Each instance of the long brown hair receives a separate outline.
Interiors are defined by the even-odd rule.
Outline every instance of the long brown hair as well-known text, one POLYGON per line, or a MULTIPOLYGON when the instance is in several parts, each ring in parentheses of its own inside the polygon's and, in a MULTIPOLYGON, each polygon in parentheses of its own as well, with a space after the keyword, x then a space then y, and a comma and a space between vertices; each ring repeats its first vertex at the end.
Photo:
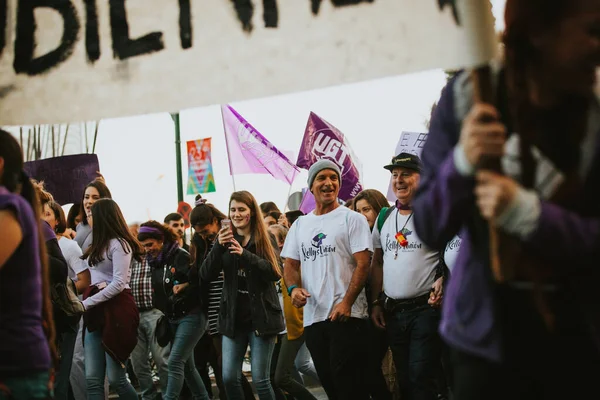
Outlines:
POLYGON ((112 199, 112 195, 110 191, 106 185, 102 180, 96 179, 86 185, 83 192, 82 197, 80 208, 79 216, 83 224, 86 225, 88 224, 87 215, 83 206, 85 197, 85 190, 89 187, 94 187, 98 192, 101 199, 105 198, 112 199))
POLYGON ((23 171, 23 153, 17 141, 6 131, 0 129, 0 155, 4 160, 4 172, 2 178, 2 185, 6 187, 10 192, 15 193, 19 192, 22 197, 28 201, 32 208, 35 218, 38 223, 38 256, 41 262, 42 294, 42 326, 48 342, 51 357, 55 366, 58 367, 58 352, 56 346, 56 336, 50 292, 49 263, 42 226, 41 215, 41 206, 33 184, 23 171))
POLYGON ((91 245, 80 258, 87 259, 90 266, 96 265, 104 260, 104 256, 112 239, 118 239, 123 249, 127 254, 132 252, 132 257, 138 261, 142 260, 143 249, 138 240, 132 235, 117 203, 111 199, 104 198, 97 201, 92 205, 93 227, 92 231, 93 239, 91 245))
POLYGON ((251 228, 251 232, 255 242, 258 255, 270 262, 273 270, 277 275, 281 276, 281 270, 278 256, 271 240, 271 235, 267 230, 267 228, 264 222, 262 212, 254 196, 248 191, 233 192, 230 198, 229 206, 231 206, 231 202, 234 201, 243 203, 248 206, 251 212, 250 224, 251 228))
POLYGON ((375 213, 375 215, 379 215, 380 211, 385 207, 389 207, 390 206, 389 202, 383 194, 377 190, 373 189, 367 189, 362 191, 355 197, 352 209, 357 212, 357 203, 361 200, 365 200, 371 207, 375 213))
POLYGON ((544 85, 535 79, 546 67, 540 51, 533 43, 533 37, 554 29, 572 12, 576 0, 507 0, 505 14, 506 28, 503 37, 505 56, 505 74, 507 93, 503 103, 508 104, 509 130, 519 133, 521 140, 521 155, 523 166, 523 184, 527 187, 533 187, 535 166, 530 148, 534 144, 564 173, 569 174, 576 170, 580 160, 580 145, 585 133, 590 99, 576 95, 565 95, 558 104, 549 109, 542 109, 533 103, 531 95, 534 85, 544 85))

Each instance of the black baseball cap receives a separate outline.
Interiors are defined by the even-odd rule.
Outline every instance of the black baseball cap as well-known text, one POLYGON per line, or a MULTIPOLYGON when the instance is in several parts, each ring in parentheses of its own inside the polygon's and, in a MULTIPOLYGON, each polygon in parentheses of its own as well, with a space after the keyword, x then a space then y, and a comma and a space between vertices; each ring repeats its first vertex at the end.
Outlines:
POLYGON ((422 168, 422 164, 420 158, 413 154, 403 152, 392 158, 391 163, 388 165, 384 166, 384 168, 391 171, 395 168, 404 168, 414 170, 421 173, 422 168))

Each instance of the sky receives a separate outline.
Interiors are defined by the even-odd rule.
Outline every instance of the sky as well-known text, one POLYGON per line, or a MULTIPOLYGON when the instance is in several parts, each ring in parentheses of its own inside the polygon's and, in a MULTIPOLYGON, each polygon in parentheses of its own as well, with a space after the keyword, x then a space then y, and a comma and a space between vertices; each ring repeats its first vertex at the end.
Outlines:
MULTIPOLYGON (((390 161, 400 134, 404 131, 425 132, 432 106, 437 100, 446 81, 444 71, 435 70, 353 84, 230 104, 279 150, 294 153, 294 162, 300 147, 309 113, 314 112, 342 131, 362 164, 361 179, 364 188, 377 189, 386 194, 389 182, 389 172, 381 168, 390 161)), ((128 222, 141 222, 151 219, 163 220, 164 216, 177 209, 176 150, 174 125, 169 113, 156 114, 116 119, 107 119, 100 122, 96 148, 101 170, 112 193, 128 222)), ((249 190, 259 202, 274 201, 283 211, 289 194, 300 190, 306 186, 307 172, 303 170, 291 186, 266 175, 230 175, 219 105, 181 111, 181 146, 184 192, 186 194, 187 168, 186 141, 212 137, 213 168, 217 192, 203 195, 224 212, 227 208, 230 194, 235 190, 249 190)), ((491 0, 499 31, 503 28, 502 19, 504 0, 491 0)), ((185 195, 183 200, 193 205, 195 195, 185 195)))

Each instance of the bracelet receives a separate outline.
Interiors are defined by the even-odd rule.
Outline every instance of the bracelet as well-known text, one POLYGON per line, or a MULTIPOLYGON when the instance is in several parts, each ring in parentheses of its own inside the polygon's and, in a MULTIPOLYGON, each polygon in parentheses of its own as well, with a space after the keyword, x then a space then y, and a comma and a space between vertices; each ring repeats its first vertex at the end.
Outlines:
POLYGON ((288 290, 288 294, 291 298, 291 294, 293 290, 294 289, 298 287, 297 285, 290 285, 292 286, 288 287, 287 292, 288 290))

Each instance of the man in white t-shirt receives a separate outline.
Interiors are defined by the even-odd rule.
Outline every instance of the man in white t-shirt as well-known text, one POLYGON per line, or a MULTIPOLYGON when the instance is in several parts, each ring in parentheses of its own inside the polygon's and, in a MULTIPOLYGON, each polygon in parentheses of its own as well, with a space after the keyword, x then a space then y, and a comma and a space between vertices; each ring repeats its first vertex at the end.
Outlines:
POLYGON ((316 200, 316 209, 293 224, 289 232, 281 255, 285 258, 284 279, 294 306, 304 308, 304 323, 307 347, 310 351, 321 382, 329 398, 333 400, 368 399, 365 382, 367 361, 367 301, 364 289, 369 270, 369 262, 372 251, 372 242, 366 217, 338 204, 337 198, 341 183, 341 174, 337 164, 323 158, 310 167, 308 185, 316 200))
POLYGON ((411 204, 419 183, 421 167, 421 161, 416 155, 402 153, 392 159, 391 164, 383 167, 391 171, 393 189, 397 198, 396 207, 380 213, 377 223, 373 230, 373 245, 375 249, 371 267, 372 319, 376 326, 386 331, 396 367, 397 376, 403 399, 437 400, 438 390, 437 380, 441 359, 442 345, 438 333, 440 317, 439 305, 441 301, 443 277, 446 270, 439 251, 427 248, 416 234, 413 224, 411 204))

